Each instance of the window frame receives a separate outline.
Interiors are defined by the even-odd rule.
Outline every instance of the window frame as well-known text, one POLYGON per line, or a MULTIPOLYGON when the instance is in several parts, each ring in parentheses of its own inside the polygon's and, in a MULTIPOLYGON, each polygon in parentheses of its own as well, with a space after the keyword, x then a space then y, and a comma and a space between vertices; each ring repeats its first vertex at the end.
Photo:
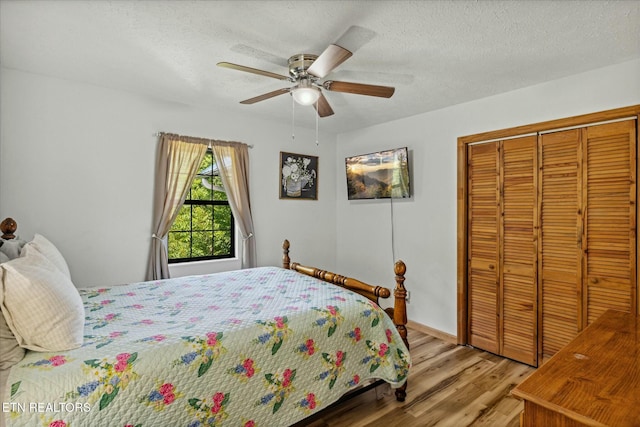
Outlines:
MULTIPOLYGON (((189 206, 190 210, 190 230, 173 231, 171 228, 167 235, 167 252, 169 255, 169 236, 173 233, 190 233, 190 242, 189 249, 191 254, 193 251, 193 233, 204 232, 212 232, 212 239, 216 234, 215 226, 215 206, 228 206, 230 211, 230 205, 228 200, 196 200, 186 198, 180 209, 189 206), (193 230, 193 210, 194 206, 212 206, 212 221, 210 230, 193 230)), ((230 225, 229 229, 230 239, 230 249, 229 254, 217 255, 193 256, 181 258, 170 258, 168 255, 168 264, 174 264, 213 260, 232 259, 237 257, 236 250, 236 228, 235 219, 231 211, 230 218, 230 225)), ((212 165, 216 160, 210 147, 206 152, 205 156, 212 155, 212 165)), ((196 174, 192 182, 197 180, 201 175, 196 174)), ((191 189, 189 190, 188 198, 191 194, 191 189)), ((215 190, 211 190, 213 195, 215 190)), ((212 172, 212 176, 216 176, 212 172)))

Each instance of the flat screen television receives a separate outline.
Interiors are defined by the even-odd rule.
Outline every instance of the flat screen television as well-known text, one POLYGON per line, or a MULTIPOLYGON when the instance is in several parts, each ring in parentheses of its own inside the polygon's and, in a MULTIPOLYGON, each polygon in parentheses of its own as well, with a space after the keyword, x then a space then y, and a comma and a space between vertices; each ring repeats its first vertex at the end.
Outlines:
POLYGON ((407 146, 373 153, 349 157, 345 158, 346 166, 348 200, 365 199, 394 198, 410 198, 408 151, 407 146))

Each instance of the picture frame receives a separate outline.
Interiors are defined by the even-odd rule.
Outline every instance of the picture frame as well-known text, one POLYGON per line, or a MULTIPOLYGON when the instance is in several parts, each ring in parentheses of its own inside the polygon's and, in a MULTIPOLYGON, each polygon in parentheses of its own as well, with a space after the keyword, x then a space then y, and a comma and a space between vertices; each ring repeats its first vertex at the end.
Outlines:
POLYGON ((280 185, 279 198, 293 200, 318 200, 318 156, 280 151, 280 185))
POLYGON ((407 146, 370 153, 347 157, 345 159, 347 191, 348 200, 397 198, 411 198, 410 188, 409 153, 407 146))

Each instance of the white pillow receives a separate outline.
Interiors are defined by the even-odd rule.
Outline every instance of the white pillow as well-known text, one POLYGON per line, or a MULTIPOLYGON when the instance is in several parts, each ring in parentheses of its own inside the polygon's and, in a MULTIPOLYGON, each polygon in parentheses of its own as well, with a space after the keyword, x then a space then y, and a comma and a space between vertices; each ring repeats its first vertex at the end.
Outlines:
MULTIPOLYGON (((14 334, 9 328, 4 316, 0 311, 0 371, 7 369, 21 361, 24 357, 25 351, 19 344, 14 334)), ((0 291, 0 305, 2 304, 3 298, 3 293, 0 291)))
POLYGON ((32 247, 25 245, 20 257, 0 265, 3 275, 4 300, 0 306, 9 327, 14 334, 21 347, 37 351, 64 351, 79 347, 83 344, 84 318, 84 309, 82 300, 71 280, 43 255, 32 247))
POLYGON ((64 273, 69 278, 71 277, 69 268, 63 256, 55 246, 50 241, 40 234, 35 234, 34 239, 26 244, 25 246, 30 246, 34 248, 43 255, 64 273))

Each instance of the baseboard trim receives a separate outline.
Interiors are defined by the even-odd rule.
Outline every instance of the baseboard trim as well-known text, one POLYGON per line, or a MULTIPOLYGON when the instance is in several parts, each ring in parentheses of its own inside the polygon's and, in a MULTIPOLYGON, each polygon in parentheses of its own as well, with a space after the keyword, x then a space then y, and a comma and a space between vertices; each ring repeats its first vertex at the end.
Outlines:
POLYGON ((409 320, 407 323, 407 327, 414 329, 421 332, 443 340, 453 344, 457 344, 458 340, 457 341, 457 336, 453 335, 447 333, 431 327, 409 320))

